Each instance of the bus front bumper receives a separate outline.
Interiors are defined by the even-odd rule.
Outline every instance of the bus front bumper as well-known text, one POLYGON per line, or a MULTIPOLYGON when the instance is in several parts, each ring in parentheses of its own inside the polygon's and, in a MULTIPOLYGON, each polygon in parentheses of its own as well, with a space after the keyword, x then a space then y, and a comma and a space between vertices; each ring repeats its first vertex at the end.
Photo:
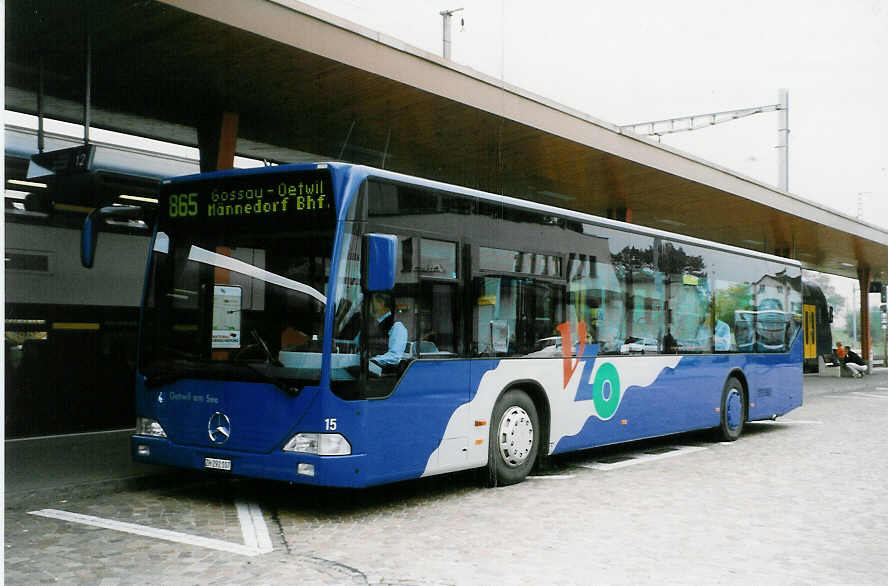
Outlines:
POLYGON ((356 488, 365 486, 362 462, 366 454, 356 454, 345 456, 319 456, 310 454, 279 451, 267 453, 256 453, 225 451, 210 448, 175 444, 166 438, 131 435, 131 454, 135 462, 209 471, 226 474, 278 480, 311 485, 356 488))

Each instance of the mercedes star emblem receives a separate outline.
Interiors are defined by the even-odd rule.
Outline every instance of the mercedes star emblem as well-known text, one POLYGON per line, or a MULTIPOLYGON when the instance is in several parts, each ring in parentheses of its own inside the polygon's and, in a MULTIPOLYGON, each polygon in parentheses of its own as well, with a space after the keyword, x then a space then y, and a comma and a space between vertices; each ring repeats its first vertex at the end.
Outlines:
POLYGON ((209 418, 208 429, 209 438, 212 442, 219 445, 223 444, 229 439, 231 431, 231 424, 228 416, 220 412, 216 412, 209 418))

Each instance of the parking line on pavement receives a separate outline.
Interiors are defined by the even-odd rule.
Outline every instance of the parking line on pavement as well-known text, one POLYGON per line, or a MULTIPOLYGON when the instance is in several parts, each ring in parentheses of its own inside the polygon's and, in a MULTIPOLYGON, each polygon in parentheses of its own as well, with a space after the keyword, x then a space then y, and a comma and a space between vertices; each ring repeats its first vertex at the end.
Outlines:
POLYGON ((557 474, 550 474, 548 475, 533 475, 526 477, 529 479, 554 479, 558 480, 567 479, 571 479, 575 476, 570 474, 565 475, 557 474))
POLYGON ((665 453, 651 454, 639 452, 628 453, 624 455, 627 459, 616 462, 595 462, 587 464, 579 464, 580 467, 594 470, 607 471, 669 458, 696 452, 708 449, 707 447, 701 446, 674 446, 674 450, 665 453))
POLYGON ((179 543, 248 556, 256 556, 267 552, 255 547, 209 538, 135 524, 53 509, 42 509, 29 512, 29 514, 118 531, 179 543))
POLYGON ((871 394, 860 392, 851 392, 848 393, 824 395, 825 398, 845 400, 852 399, 888 399, 888 395, 871 394))
POLYGON ((871 398, 884 399, 882 400, 888 399, 888 395, 882 395, 872 394, 860 392, 854 392, 853 394, 857 396, 871 398))
POLYGON ((773 421, 768 420, 758 421, 752 422, 758 424, 764 424, 787 425, 822 425, 824 422, 817 420, 800 420, 782 419, 778 419, 773 421))
POLYGON ((236 502, 236 507, 244 539, 246 546, 257 550, 261 553, 267 553, 273 551, 273 548, 267 526, 259 506, 254 503, 250 503, 236 502))

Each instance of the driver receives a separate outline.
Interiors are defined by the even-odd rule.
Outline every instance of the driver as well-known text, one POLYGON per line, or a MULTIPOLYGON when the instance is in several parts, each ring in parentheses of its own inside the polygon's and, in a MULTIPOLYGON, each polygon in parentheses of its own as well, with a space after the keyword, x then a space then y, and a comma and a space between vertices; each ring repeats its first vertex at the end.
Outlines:
POLYGON ((370 351, 372 355, 371 362, 383 368, 388 367, 396 367, 404 357, 408 336, 407 328, 399 321, 395 320, 389 305, 388 296, 376 292, 371 298, 370 309, 371 315, 375 320, 376 330, 370 338, 370 351), (383 338, 386 342, 384 347, 382 343, 383 338))

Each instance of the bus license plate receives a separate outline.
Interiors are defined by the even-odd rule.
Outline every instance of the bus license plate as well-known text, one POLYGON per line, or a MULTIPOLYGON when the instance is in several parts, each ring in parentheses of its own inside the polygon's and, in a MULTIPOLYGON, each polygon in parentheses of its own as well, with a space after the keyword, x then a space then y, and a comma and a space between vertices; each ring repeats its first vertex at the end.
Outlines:
POLYGON ((204 464, 206 469, 211 469, 229 471, 231 470, 231 462, 230 460, 211 458, 205 458, 204 464))

